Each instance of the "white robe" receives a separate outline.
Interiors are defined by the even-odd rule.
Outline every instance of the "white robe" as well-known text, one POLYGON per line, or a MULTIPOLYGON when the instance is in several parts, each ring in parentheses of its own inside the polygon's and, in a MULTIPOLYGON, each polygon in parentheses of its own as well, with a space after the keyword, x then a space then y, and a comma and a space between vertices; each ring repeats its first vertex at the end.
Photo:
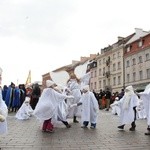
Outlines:
POLYGON ((138 104, 138 106, 136 107, 138 118, 139 119, 145 119, 146 118, 146 114, 143 102, 143 100, 139 99, 138 104))
MULTIPOLYGON (((72 80, 70 84, 69 88, 73 97, 74 97, 72 104, 75 104, 79 102, 81 97, 81 93, 79 84, 76 82, 78 81, 72 80)), ((71 108, 71 111, 73 112, 69 113, 73 115, 71 116, 76 116, 80 117, 81 115, 81 107, 79 106, 80 107, 75 107, 71 108)))
POLYGON ((144 106, 146 114, 147 122, 147 123, 150 127, 150 87, 149 89, 143 92, 139 93, 140 97, 143 101, 144 106))
POLYGON ((0 111, 1 113, 0 114, 4 116, 5 117, 5 121, 4 122, 0 122, 0 134, 7 134, 8 130, 7 129, 7 122, 8 110, 6 105, 2 98, 2 94, 0 89, 0 111))
POLYGON ((44 89, 39 100, 33 113, 33 115, 37 117, 38 119, 42 121, 47 120, 51 118, 57 118, 58 114, 58 107, 59 103, 63 101, 67 96, 63 94, 59 93, 53 89, 51 88, 48 88, 44 89))
POLYGON ((30 118, 33 112, 33 110, 28 102, 28 104, 26 104, 25 101, 17 112, 15 116, 17 119, 21 120, 25 120, 30 118))
POLYGON ((134 120, 134 116, 135 118, 134 113, 133 107, 136 107, 138 103, 138 98, 136 94, 132 94, 131 97, 129 104, 127 109, 124 108, 124 104, 126 100, 124 95, 123 98, 121 98, 118 102, 119 107, 120 105, 120 111, 121 109, 120 114, 120 125, 129 124, 131 124, 134 120))
POLYGON ((119 105, 118 107, 118 102, 120 102, 115 100, 110 106, 112 109, 111 113, 114 115, 117 113, 118 116, 120 116, 120 110, 121 112, 119 105))
POLYGON ((80 101, 82 103, 81 108, 81 123, 83 124, 84 121, 87 121, 91 123, 95 123, 93 124, 97 123, 98 110, 99 110, 98 104, 97 100, 92 92, 89 91, 87 92, 84 94, 83 93, 80 101))

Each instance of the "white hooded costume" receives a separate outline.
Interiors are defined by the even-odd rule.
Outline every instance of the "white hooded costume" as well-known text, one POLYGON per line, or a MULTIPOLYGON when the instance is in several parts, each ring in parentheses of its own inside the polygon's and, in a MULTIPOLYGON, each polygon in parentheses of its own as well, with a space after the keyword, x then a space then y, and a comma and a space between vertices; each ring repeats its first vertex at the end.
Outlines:
POLYGON ((137 106, 138 102, 138 98, 136 94, 135 94, 132 86, 128 86, 128 88, 127 86, 125 90, 125 94, 118 102, 118 106, 120 106, 120 125, 129 124, 133 122, 135 118, 135 116, 133 108, 137 106))
POLYGON ((33 111, 32 106, 31 108, 29 101, 30 103, 30 98, 28 97, 26 97, 25 100, 22 105, 17 112, 15 116, 17 119, 21 120, 25 120, 29 119, 32 115, 33 111))
POLYGON ((140 97, 143 101, 145 111, 146 115, 147 121, 148 126, 150 126, 150 84, 148 84, 145 89, 144 92, 139 93, 140 97))
POLYGON ((69 98, 69 96, 67 96, 56 91, 55 89, 51 88, 51 87, 56 84, 53 81, 49 80, 47 80, 46 83, 47 88, 44 89, 39 100, 33 113, 34 115, 35 116, 41 121, 47 120, 51 118, 56 119, 57 121, 58 113, 58 108, 59 104, 67 98, 69 98))
POLYGON ((99 108, 97 100, 94 95, 92 91, 91 93, 89 90, 89 85, 84 85, 82 88, 82 90, 88 91, 85 93, 83 93, 79 103, 82 103, 81 108, 82 112, 81 110, 81 123, 83 124, 84 121, 87 121, 91 123, 95 124, 97 123, 97 119, 99 108))

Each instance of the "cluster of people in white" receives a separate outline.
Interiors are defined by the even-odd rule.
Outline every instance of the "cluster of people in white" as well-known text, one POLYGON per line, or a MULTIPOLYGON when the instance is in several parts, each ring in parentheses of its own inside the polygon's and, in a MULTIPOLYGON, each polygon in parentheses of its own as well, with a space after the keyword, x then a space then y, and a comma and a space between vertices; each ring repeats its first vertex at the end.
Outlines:
MULTIPOLYGON (((60 88, 54 81, 50 80, 46 80, 46 87, 43 91, 36 106, 34 110, 30 107, 30 98, 26 97, 25 101, 17 112, 15 117, 20 120, 27 120, 33 115, 42 122, 42 131, 47 132, 54 132, 54 124, 61 121, 67 128, 71 127, 67 120, 69 118, 73 118, 73 123, 78 123, 77 117, 81 116, 81 128, 87 128, 89 124, 91 129, 96 129, 97 120, 99 109, 98 102, 96 98, 89 88, 90 79, 91 75, 90 72, 85 73, 80 79, 80 84, 76 78, 71 78, 66 82, 66 86, 60 88)), ((137 118, 146 118, 148 127, 147 126, 147 131, 144 135, 150 135, 150 84, 145 87, 144 92, 139 93, 135 93, 132 86, 127 86, 125 89, 125 94, 120 100, 117 96, 113 104, 110 105, 112 109, 112 114, 117 114, 120 119, 120 124, 118 128, 123 130, 126 124, 131 124, 130 131, 135 131, 136 126, 135 122, 137 118)), ((2 94, 0 89, 0 134, 7 133, 7 120, 8 110, 6 105, 2 98, 2 94)), ((0 83, 1 79, 2 70, 0 67, 0 83)))

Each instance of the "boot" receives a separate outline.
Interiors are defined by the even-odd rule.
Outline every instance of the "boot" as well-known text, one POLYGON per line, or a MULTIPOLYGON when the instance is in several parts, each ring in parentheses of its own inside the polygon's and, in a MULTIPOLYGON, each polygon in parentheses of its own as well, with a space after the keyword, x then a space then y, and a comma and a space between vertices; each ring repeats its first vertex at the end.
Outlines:
POLYGON ((148 125, 147 132, 146 131, 145 135, 150 135, 150 127, 148 125))
POLYGON ((73 121, 74 123, 78 123, 80 122, 76 120, 76 116, 74 116, 73 121))
POLYGON ((124 129, 124 126, 126 125, 121 125, 117 127, 120 129, 124 129))
POLYGON ((132 121, 131 126, 132 127, 128 130, 132 131, 135 131, 136 126, 134 121, 133 123, 132 121))

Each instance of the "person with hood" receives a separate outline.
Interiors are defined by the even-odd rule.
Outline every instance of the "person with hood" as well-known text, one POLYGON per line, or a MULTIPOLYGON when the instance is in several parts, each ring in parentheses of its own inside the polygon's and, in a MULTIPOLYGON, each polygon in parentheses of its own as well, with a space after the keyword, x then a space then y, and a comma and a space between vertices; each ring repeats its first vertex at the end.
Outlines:
POLYGON ((138 100, 139 100, 137 95, 136 95, 132 86, 127 86, 125 90, 125 93, 123 97, 118 101, 117 105, 121 106, 120 107, 120 125, 117 127, 120 129, 124 129, 124 126, 127 124, 131 124, 131 128, 128 130, 133 131, 135 131, 136 125, 135 123, 136 119, 136 108, 138 104, 138 100))
POLYGON ((43 122, 42 129, 42 131, 47 132, 53 132, 54 130, 53 124, 52 123, 52 119, 58 117, 57 110, 58 107, 60 102, 64 101, 67 98, 72 98, 72 96, 67 96, 58 92, 55 90, 56 84, 51 80, 46 80, 46 87, 48 87, 44 89, 41 95, 37 104, 33 113, 34 116, 38 119, 43 122))
MULTIPOLYGON (((6 105, 2 97, 2 89, 0 89, 0 134, 7 134, 7 122, 8 110, 6 105)), ((0 67, 0 86, 1 84, 1 80, 2 78, 1 77, 2 73, 2 69, 0 67)))
POLYGON ((137 94, 140 96, 141 100, 143 100, 143 103, 146 115, 147 123, 148 127, 147 125, 147 133, 146 131, 145 135, 150 135, 150 84, 148 84, 145 89, 144 92, 141 92, 137 94))
POLYGON ((74 107, 82 105, 81 110, 82 110, 81 113, 81 125, 82 123, 81 127, 83 128, 87 128, 87 127, 90 122, 90 127, 91 129, 95 129, 96 128, 97 120, 99 109, 98 102, 93 93, 93 91, 92 93, 89 89, 89 85, 84 85, 82 88, 82 93, 83 93, 79 102, 70 106, 70 107, 74 107))

